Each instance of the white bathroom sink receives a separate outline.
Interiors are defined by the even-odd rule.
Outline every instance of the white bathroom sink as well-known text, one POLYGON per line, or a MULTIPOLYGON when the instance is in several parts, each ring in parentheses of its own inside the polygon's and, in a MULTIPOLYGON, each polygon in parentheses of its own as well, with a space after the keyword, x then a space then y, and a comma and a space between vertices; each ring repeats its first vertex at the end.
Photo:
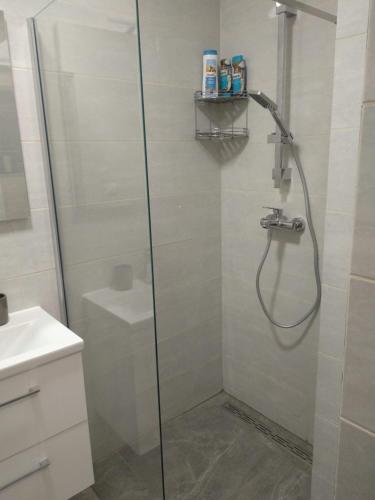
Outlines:
POLYGON ((82 350, 84 341, 68 329, 62 324, 39 307, 35 307, 10 314, 9 323, 0 327, 0 379, 10 376, 82 350))

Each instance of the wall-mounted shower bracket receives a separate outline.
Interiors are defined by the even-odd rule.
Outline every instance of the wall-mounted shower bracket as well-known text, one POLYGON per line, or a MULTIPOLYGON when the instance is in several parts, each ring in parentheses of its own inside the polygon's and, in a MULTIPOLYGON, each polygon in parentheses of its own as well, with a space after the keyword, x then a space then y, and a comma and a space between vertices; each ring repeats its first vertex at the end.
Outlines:
POLYGON ((276 6, 276 13, 277 15, 282 14, 286 14, 288 18, 289 17, 295 17, 297 14, 297 9, 293 8, 283 4, 276 6))
POLYGON ((291 140, 293 140, 293 136, 291 133, 289 136, 285 136, 277 133, 270 133, 267 138, 267 142, 270 144, 290 144, 291 140))

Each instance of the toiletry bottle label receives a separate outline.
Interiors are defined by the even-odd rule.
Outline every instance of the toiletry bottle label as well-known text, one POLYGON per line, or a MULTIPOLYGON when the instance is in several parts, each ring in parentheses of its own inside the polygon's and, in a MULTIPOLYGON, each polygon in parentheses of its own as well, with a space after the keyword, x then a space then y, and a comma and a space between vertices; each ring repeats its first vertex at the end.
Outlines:
POLYGON ((202 94, 217 94, 218 90, 218 58, 216 50, 208 50, 203 52, 203 75, 202 94))
POLYGON ((217 81, 217 63, 215 59, 208 59, 206 62, 206 83, 205 87, 207 92, 214 92, 216 91, 217 81))
POLYGON ((230 92, 232 88, 232 68, 230 62, 226 59, 222 59, 220 65, 219 89, 222 94, 226 95, 230 95, 230 92))
POLYGON ((233 81, 232 86, 234 94, 243 94, 246 89, 246 82, 247 78, 246 69, 246 63, 243 55, 233 56, 232 60, 233 76, 232 74, 233 81))

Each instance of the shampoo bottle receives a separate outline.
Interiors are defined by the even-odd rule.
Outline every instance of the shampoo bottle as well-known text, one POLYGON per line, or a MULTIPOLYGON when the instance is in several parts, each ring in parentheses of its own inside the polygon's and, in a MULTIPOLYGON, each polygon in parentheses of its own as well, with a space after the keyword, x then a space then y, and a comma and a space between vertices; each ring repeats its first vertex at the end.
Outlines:
POLYGON ((207 50, 203 52, 203 71, 202 94, 205 96, 213 95, 217 95, 218 91, 218 55, 217 50, 207 50))
POLYGON ((242 94, 246 91, 247 81, 247 76, 246 63, 245 59, 243 55, 237 55, 232 57, 232 66, 233 74, 232 76, 233 80, 232 85, 233 90, 233 94, 242 94))

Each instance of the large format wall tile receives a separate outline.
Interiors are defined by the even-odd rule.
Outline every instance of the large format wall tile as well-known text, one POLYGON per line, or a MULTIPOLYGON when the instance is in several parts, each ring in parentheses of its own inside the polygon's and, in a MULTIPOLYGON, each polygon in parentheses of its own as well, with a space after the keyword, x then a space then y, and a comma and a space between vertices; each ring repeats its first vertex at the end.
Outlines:
POLYGON ((58 319, 60 318, 60 313, 58 301, 58 293, 56 281, 56 274, 54 269, 33 273, 29 273, 21 275, 8 279, 1 279, 2 292, 7 294, 9 307, 10 312, 20 311, 19 310, 36 306, 40 306, 58 319))
MULTIPOLYGON (((375 29, 370 29, 369 31, 367 49, 366 81, 365 82, 365 101, 373 101, 375 98, 375 66, 373 62, 375 59, 375 29)), ((375 4, 374 0, 370 0, 370 15, 369 26, 374 26, 375 20, 375 4)))
POLYGON ((1 248, 0 269, 0 278, 4 279, 27 274, 43 271, 54 267, 54 260, 50 226, 49 211, 44 210, 32 210, 30 219, 20 220, 8 222, 3 222, 0 226, 0 244, 1 248))
POLYGON ((342 413, 344 417, 370 430, 375 431, 375 336, 374 332, 375 316, 375 282, 353 278, 351 282, 347 340, 346 359, 344 377, 344 396, 342 413))
POLYGON ((51 158, 56 167, 54 171, 54 182, 56 194, 56 202, 58 206, 77 206, 94 205, 127 199, 146 199, 145 179, 146 175, 144 164, 144 145, 142 140, 137 141, 99 141, 71 142, 59 141, 50 143, 50 150, 51 158))
MULTIPOLYGON (((316 474, 324 485, 325 481, 329 482, 332 477, 336 475, 338 455, 338 448, 339 426, 317 415, 315 416, 314 431, 314 444, 319 450, 319 454, 314 454, 314 474, 316 474)), ((315 498, 323 499, 330 498, 322 495, 315 498)))
POLYGON ((54 51, 46 51, 43 55, 43 68, 47 71, 85 74, 95 77, 101 76, 134 82, 138 82, 138 67, 135 5, 127 4, 133 7, 133 11, 128 17, 123 14, 124 27, 121 26, 121 20, 117 23, 114 17, 111 25, 111 14, 109 8, 106 16, 102 16, 101 25, 94 26, 92 19, 74 19, 74 14, 79 7, 77 2, 77 6, 71 5, 69 10, 70 20, 66 13, 63 20, 50 15, 39 19, 37 25, 37 32, 42 30, 42 36, 40 40, 46 46, 58 46, 59 58, 54 51))
POLYGON ((327 201, 327 206, 328 210, 337 211, 347 213, 353 213, 355 202, 355 193, 352 186, 356 183, 357 172, 354 167, 358 161, 359 148, 358 144, 359 134, 359 129, 356 128, 352 129, 335 129, 331 131, 330 146, 330 159, 331 157, 328 179, 328 188, 330 195, 327 201))
POLYGON ((352 271, 356 274, 373 278, 375 277, 375 264, 373 256, 373 250, 375 243, 375 224, 373 216, 375 208, 375 175, 373 166, 374 162, 375 148, 374 134, 375 122, 375 107, 372 103, 364 106, 361 140, 360 165, 358 186, 356 219, 352 266, 352 271))
POLYGON ((340 22, 337 29, 337 37, 340 38, 349 37, 357 34, 366 32, 368 24, 368 16, 369 0, 357 0, 353 2, 349 0, 338 0, 338 6, 340 13, 340 22))
POLYGON ((341 422, 341 431, 338 474, 338 483, 336 495, 337 500, 370 500, 374 497, 375 485, 375 435, 365 431, 345 421, 341 422))
POLYGON ((169 86, 172 93, 172 87, 184 87, 200 89, 201 85, 202 53, 204 49, 219 49, 220 9, 217 0, 206 0, 194 1, 176 0, 172 2, 168 0, 141 0, 139 4, 141 27, 141 32, 143 67, 143 76, 146 83, 164 84, 169 86))
POLYGON ((100 140, 113 141, 142 140, 140 101, 138 84, 110 78, 96 77, 74 73, 56 73, 44 72, 43 77, 46 105, 49 110, 47 121, 49 136, 51 140, 82 141, 96 141, 100 140))
POLYGON ((333 96, 332 119, 332 128, 359 128, 360 124, 360 112, 363 95, 363 82, 365 67, 366 41, 367 37, 364 33, 353 37, 338 39, 336 44, 335 65, 335 88, 333 96))

